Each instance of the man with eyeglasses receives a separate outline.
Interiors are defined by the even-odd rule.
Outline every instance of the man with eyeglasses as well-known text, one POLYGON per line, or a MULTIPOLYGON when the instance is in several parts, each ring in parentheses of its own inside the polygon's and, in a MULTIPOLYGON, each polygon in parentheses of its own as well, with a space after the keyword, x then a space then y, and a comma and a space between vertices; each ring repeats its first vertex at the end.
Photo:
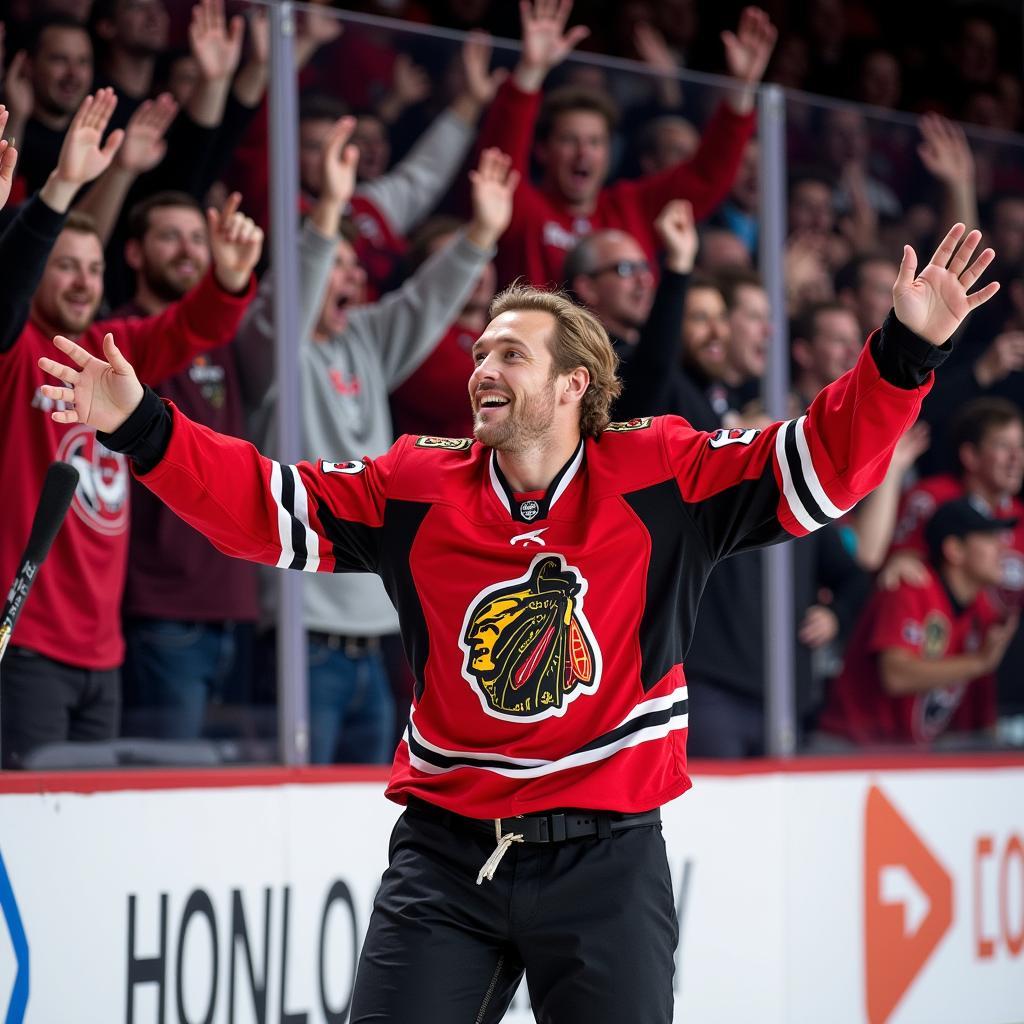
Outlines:
POLYGON ((697 246, 697 236, 690 203, 676 200, 663 210, 656 223, 655 229, 666 253, 661 281, 656 292, 654 271, 639 243, 627 232, 616 230, 597 231, 578 242, 566 259, 563 275, 574 295, 598 317, 608 332, 619 359, 625 388, 631 383, 627 368, 636 354, 676 343, 688 276, 692 270, 697 246))

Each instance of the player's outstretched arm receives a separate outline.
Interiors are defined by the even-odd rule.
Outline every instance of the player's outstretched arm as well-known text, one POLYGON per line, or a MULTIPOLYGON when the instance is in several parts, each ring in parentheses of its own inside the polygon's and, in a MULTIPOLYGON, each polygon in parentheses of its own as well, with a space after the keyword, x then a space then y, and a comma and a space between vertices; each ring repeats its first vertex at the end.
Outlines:
POLYGON ((735 551, 809 533, 840 518, 883 481, 897 443, 917 419, 923 398, 931 387, 932 371, 947 357, 947 342, 969 313, 993 296, 999 288, 995 282, 976 289, 979 278, 995 256, 990 248, 975 256, 982 235, 959 224, 952 227, 920 274, 914 249, 907 245, 893 292, 894 309, 880 329, 871 336, 855 367, 819 393, 804 416, 760 430, 721 430, 709 435, 669 424, 666 428, 670 449, 678 447, 678 477, 684 499, 691 504, 713 560, 735 551))
POLYGON ((386 482, 394 461, 390 455, 362 462, 285 465, 265 458, 248 442, 221 434, 193 422, 142 385, 109 333, 104 340, 104 361, 64 337, 53 340, 66 359, 40 358, 39 367, 60 382, 44 386, 44 396, 60 404, 51 414, 56 423, 85 423, 102 432, 100 439, 109 449, 125 453, 132 461, 133 471, 157 497, 226 554, 274 566, 311 571, 376 571, 380 554, 386 482))

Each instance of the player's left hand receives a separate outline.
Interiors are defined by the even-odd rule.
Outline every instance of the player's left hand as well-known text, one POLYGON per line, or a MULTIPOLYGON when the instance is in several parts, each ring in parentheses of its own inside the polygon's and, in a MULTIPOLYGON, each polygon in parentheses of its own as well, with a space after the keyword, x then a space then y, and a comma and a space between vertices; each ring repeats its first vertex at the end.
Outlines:
POLYGON ((964 236, 966 226, 958 222, 949 231, 920 275, 915 278, 918 264, 916 253, 910 245, 905 245, 899 273, 893 288, 893 302, 896 315, 902 324, 934 345, 942 345, 958 328, 969 312, 988 301, 999 289, 999 282, 991 282, 979 290, 969 294, 970 290, 996 255, 991 248, 986 248, 972 261, 972 257, 982 237, 980 231, 972 230, 964 236))
POLYGON ((245 289, 262 252, 264 234, 254 221, 239 210, 241 195, 236 192, 230 195, 221 211, 212 208, 207 211, 207 217, 213 266, 218 283, 228 292, 239 293, 245 289))

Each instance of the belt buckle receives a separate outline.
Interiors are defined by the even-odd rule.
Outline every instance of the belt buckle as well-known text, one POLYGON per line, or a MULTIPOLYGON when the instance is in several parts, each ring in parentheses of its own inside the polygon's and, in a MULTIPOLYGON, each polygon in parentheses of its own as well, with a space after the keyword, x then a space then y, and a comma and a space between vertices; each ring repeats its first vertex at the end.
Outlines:
POLYGON ((360 638, 351 636, 344 636, 344 652, 347 657, 352 658, 359 658, 364 652, 364 648, 360 638))

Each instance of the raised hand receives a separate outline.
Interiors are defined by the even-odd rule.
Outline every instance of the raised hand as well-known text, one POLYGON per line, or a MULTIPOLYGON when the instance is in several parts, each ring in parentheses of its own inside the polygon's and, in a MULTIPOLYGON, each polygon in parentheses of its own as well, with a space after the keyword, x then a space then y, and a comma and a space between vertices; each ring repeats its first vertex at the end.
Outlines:
POLYGON ((69 358, 65 362, 43 357, 38 360, 39 369, 63 382, 61 386, 43 385, 41 389, 45 397, 66 406, 50 413, 55 422, 65 424, 82 423, 108 433, 120 427, 141 401, 144 391, 133 369, 115 345, 113 335, 109 333, 104 336, 103 347, 107 362, 99 359, 74 342, 62 336, 53 337, 53 344, 69 358))
POLYGON ((893 288, 893 299, 896 316, 905 326, 934 345, 942 345, 958 328, 968 313, 990 299, 999 289, 999 282, 991 282, 980 290, 967 294, 996 255, 991 248, 986 248, 971 262, 975 250, 982 237, 980 231, 973 230, 964 237, 965 225, 959 222, 951 228, 920 275, 915 278, 918 263, 916 254, 910 245, 905 245, 899 273, 893 288))
POLYGON ((666 265, 669 270, 682 275, 692 272, 699 242, 691 204, 685 200, 673 200, 665 206, 655 221, 655 230, 666 251, 666 265))
POLYGON ((355 189, 357 168, 359 156, 358 148, 350 142, 357 120, 349 115, 338 120, 325 138, 321 155, 322 176, 323 180, 321 194, 323 200, 343 209, 349 202, 355 189))
POLYGON ((589 29, 579 25, 566 31, 566 25, 572 9, 572 0, 520 0, 520 9, 522 29, 522 54, 515 72, 516 82, 524 91, 533 92, 538 90, 548 72, 563 61, 573 48, 589 35, 589 29))
POLYGON ((492 48, 489 35, 482 31, 472 31, 463 46, 461 55, 465 84, 465 92, 478 110, 490 104, 500 86, 508 76, 508 72, 502 68, 490 73, 492 48))
POLYGON ((165 135, 178 112, 178 105, 170 93, 162 93, 154 100, 145 100, 131 116, 125 130, 124 140, 115 158, 115 164, 124 171, 136 175, 150 171, 162 161, 166 153, 165 135))
POLYGON ((124 138, 124 131, 119 129, 112 132, 101 146, 102 138, 118 100, 112 88, 105 88, 92 95, 86 96, 75 115, 66 133, 58 158, 57 166, 50 175, 40 194, 46 204, 57 212, 66 212, 81 186, 95 179, 110 165, 124 138))
POLYGON ((974 182, 975 176, 975 164, 965 133, 959 125, 935 113, 922 115, 918 122, 922 140, 918 147, 918 153, 927 171, 946 185, 955 185, 974 182))
POLYGON ((24 125, 30 117, 34 104, 34 92, 28 67, 28 57, 26 51, 22 50, 15 54, 6 71, 3 81, 3 93, 6 105, 14 122, 24 125))
POLYGON ((301 69, 321 46, 334 41, 342 35, 344 28, 342 22, 327 9, 322 10, 319 5, 307 8, 298 14, 295 41, 295 57, 297 65, 301 69))
POLYGON ((428 97, 431 91, 431 82, 428 74, 423 68, 415 64, 407 54, 399 53, 395 59, 392 72, 392 91, 397 102, 404 108, 420 102, 428 97))
POLYGON ((240 212, 241 195, 236 192, 230 195, 221 211, 211 208, 207 212, 207 218, 213 267, 217 282, 228 292, 239 293, 247 287, 253 270, 258 262, 262 252, 264 233, 252 219, 240 212))
MULTIPOLYGON (((10 195, 13 183, 14 172, 17 159, 17 150, 6 140, 0 139, 0 210, 4 207, 10 195)), ((0 137, 4 136, 9 116, 9 112, 4 106, 0 104, 0 137)))
POLYGON ((729 74, 745 85, 756 85, 762 78, 777 39, 777 30, 766 13, 757 7, 747 7, 742 12, 736 33, 726 30, 721 33, 729 74))
POLYGON ((1004 379, 1012 373, 1024 370, 1024 331, 1008 331, 1002 333, 995 338, 983 354, 974 364, 974 375, 979 385, 985 390, 1004 379))
POLYGON ((268 65, 270 58, 270 33, 269 16, 266 10, 257 7, 250 12, 249 21, 250 55, 249 60, 261 65, 268 65))
POLYGON ((201 0, 193 7, 189 33, 190 49, 199 66, 203 78, 209 81, 222 81, 231 77, 237 68, 240 61, 245 28, 244 17, 237 15, 226 21, 223 0, 201 0))
POLYGON ((472 196, 473 216, 467 231, 467 237, 480 248, 487 249, 494 245, 509 225, 512 216, 514 192, 519 183, 520 175, 511 165, 511 158, 496 148, 487 148, 481 154, 477 169, 469 171, 472 196))

